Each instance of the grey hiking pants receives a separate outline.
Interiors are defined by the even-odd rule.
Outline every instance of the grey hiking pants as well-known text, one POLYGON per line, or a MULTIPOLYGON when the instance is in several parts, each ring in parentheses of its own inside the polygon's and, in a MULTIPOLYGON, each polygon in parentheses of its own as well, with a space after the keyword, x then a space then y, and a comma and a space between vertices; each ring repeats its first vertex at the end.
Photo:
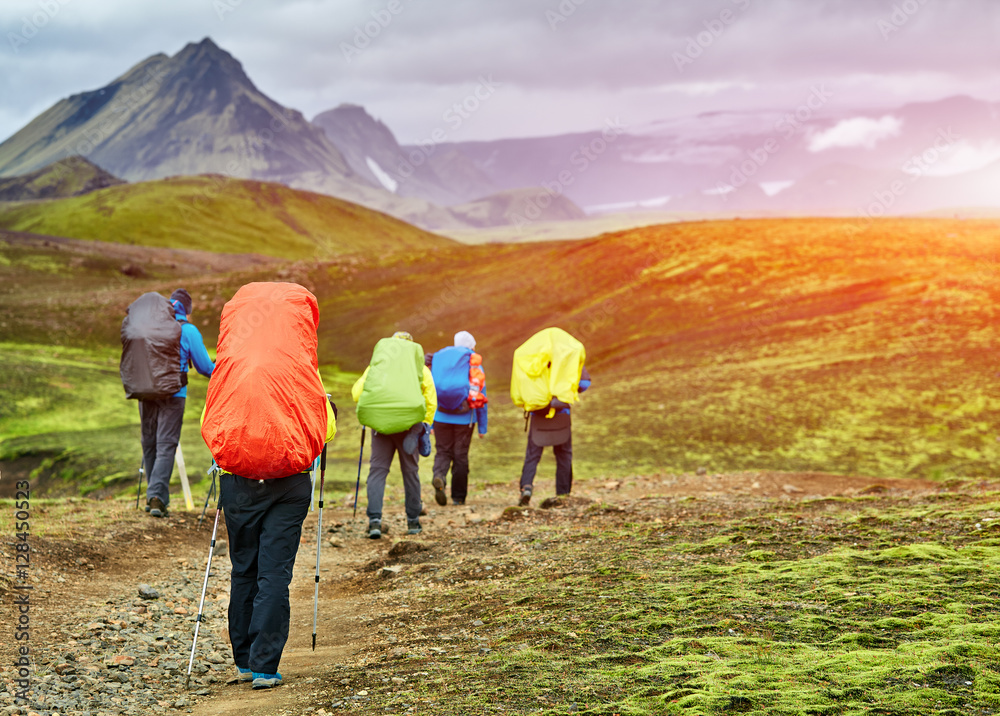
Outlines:
POLYGON ((381 521, 386 481, 394 454, 398 453, 403 479, 405 498, 405 511, 408 519, 417 519, 422 509, 421 490, 418 468, 418 453, 409 454, 403 451, 403 441, 408 431, 387 435, 372 431, 370 470, 366 481, 367 499, 367 513, 369 520, 377 519, 381 521))
POLYGON ((141 440, 143 455, 143 464, 147 481, 146 502, 155 497, 159 498, 165 506, 169 506, 169 484, 173 468, 176 450, 179 443, 186 399, 181 397, 170 397, 164 399, 139 401, 139 408, 141 427, 141 440))

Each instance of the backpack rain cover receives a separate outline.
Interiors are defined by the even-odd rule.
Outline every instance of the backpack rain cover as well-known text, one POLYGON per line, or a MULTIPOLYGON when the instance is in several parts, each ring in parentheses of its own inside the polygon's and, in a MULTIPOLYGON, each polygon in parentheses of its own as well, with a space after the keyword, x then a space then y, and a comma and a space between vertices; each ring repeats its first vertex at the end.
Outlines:
POLYGON ((357 416, 360 423, 386 435, 402 432, 424 420, 426 409, 422 388, 424 363, 422 347, 418 343, 400 338, 383 338, 376 344, 361 394, 358 399, 357 416))
POLYGON ((463 346, 451 346, 442 349, 433 355, 431 370, 438 398, 438 409, 445 413, 458 414, 469 412, 470 368, 471 358, 473 351, 463 346))
POLYGON ((175 318, 175 312, 168 299, 154 291, 142 295, 129 306, 121 327, 122 353, 120 363, 120 374, 127 399, 151 400, 166 398, 173 395, 186 385, 187 374, 180 369, 180 345, 182 326, 175 318))
POLYGON ((327 399, 318 372, 317 346, 318 304, 314 295, 299 284, 262 282, 244 285, 225 306, 221 316, 216 365, 208 387, 201 434, 218 466, 227 472, 253 479, 280 478, 307 470, 322 450, 327 430, 327 399))
POLYGON ((554 397, 571 406, 579 401, 579 384, 585 359, 585 350, 582 343, 561 328, 551 327, 538 332, 515 350, 511 378, 511 397, 514 404, 529 412, 546 408, 554 397))

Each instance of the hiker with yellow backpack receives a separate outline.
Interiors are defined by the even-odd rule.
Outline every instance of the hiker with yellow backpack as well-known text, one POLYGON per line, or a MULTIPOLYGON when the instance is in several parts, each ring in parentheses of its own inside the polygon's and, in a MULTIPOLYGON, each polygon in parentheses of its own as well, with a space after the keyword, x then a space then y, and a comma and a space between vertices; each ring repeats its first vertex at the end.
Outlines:
POLYGON ((352 396, 357 404, 357 417, 361 424, 372 429, 370 468, 366 483, 368 527, 368 538, 380 539, 385 529, 382 518, 385 486, 393 457, 398 452, 403 479, 408 534, 418 534, 423 530, 418 517, 423 510, 417 453, 427 457, 431 451, 430 432, 437 406, 436 392, 431 371, 425 366, 423 349, 406 331, 397 331, 393 336, 379 340, 373 351, 371 362, 352 389, 352 396))
POLYGON ((552 446, 556 464, 556 496, 569 495, 572 488, 572 464, 571 407, 579 401, 579 395, 591 386, 591 378, 584 364, 585 350, 582 343, 561 328, 551 327, 537 333, 514 351, 511 385, 512 402, 524 410, 528 437, 521 477, 519 506, 527 506, 530 502, 535 474, 545 446, 552 446))

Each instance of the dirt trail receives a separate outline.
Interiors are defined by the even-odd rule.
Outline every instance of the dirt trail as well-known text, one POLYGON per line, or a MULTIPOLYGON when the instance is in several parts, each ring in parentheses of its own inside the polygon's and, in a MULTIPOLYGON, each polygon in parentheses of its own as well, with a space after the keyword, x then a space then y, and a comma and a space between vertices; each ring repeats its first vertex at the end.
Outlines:
MULTIPOLYGON (((280 667, 286 682, 279 688, 255 691, 245 684, 214 683, 186 709, 197 716, 224 714, 255 716, 302 713, 306 708, 329 708, 331 700, 352 692, 338 668, 387 659, 385 635, 366 623, 378 618, 393 620, 405 612, 414 617, 407 600, 432 604, 433 592, 413 576, 375 589, 379 566, 389 563, 388 552, 401 539, 421 542, 438 563, 477 555, 454 554, 455 540, 487 544, 498 528, 504 509, 516 503, 517 487, 513 484, 481 487, 471 493, 468 505, 439 507, 433 501, 433 490, 426 486, 424 498, 430 514, 422 519, 425 531, 417 538, 407 538, 401 511, 401 489, 390 485, 385 511, 391 527, 387 538, 377 541, 364 539, 363 501, 357 518, 352 520, 350 510, 327 499, 324 521, 317 648, 311 651, 317 513, 308 516, 291 586, 291 632, 280 667)), ((85 621, 94 604, 111 592, 134 591, 135 585, 170 571, 173 562, 187 559, 202 575, 212 526, 211 520, 196 528, 196 516, 178 514, 164 521, 139 516, 124 534, 105 533, 74 541, 40 543, 38 574, 43 574, 36 604, 37 637, 51 651, 58 651, 75 624, 85 621)), ((941 491, 942 484, 916 480, 881 480, 810 473, 804 474, 752 472, 720 475, 677 475, 641 477, 583 483, 573 492, 581 501, 633 505, 651 496, 706 498, 717 511, 746 509, 748 499, 794 500, 879 493, 921 494, 941 491)), ((556 510, 531 510, 538 518, 504 521, 503 529, 530 536, 544 519, 560 519, 556 510)), ((539 508, 551 487, 551 480, 540 479, 532 508, 539 508)), ((224 555, 213 561, 213 572, 228 573, 229 560, 224 555)), ((225 624, 205 623, 201 629, 224 634, 225 624)), ((0 656, 9 664, 10 646, 2 646, 0 656)), ((178 640, 190 649, 190 636, 178 634, 178 640)), ((188 651, 173 656, 187 665, 188 651)), ((224 524, 220 524, 220 539, 225 539, 224 524)), ((172 692, 163 698, 175 699, 180 695, 172 692)))

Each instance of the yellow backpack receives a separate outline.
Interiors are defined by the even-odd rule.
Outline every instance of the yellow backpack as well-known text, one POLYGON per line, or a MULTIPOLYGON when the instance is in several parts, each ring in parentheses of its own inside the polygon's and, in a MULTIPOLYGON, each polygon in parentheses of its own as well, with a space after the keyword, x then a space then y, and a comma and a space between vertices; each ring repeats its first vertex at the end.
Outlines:
POLYGON ((550 327, 536 333, 515 350, 511 378, 511 397, 514 404, 528 412, 544 409, 554 397, 570 406, 578 401, 579 384, 585 359, 585 350, 583 344, 564 330, 556 327, 550 327))

